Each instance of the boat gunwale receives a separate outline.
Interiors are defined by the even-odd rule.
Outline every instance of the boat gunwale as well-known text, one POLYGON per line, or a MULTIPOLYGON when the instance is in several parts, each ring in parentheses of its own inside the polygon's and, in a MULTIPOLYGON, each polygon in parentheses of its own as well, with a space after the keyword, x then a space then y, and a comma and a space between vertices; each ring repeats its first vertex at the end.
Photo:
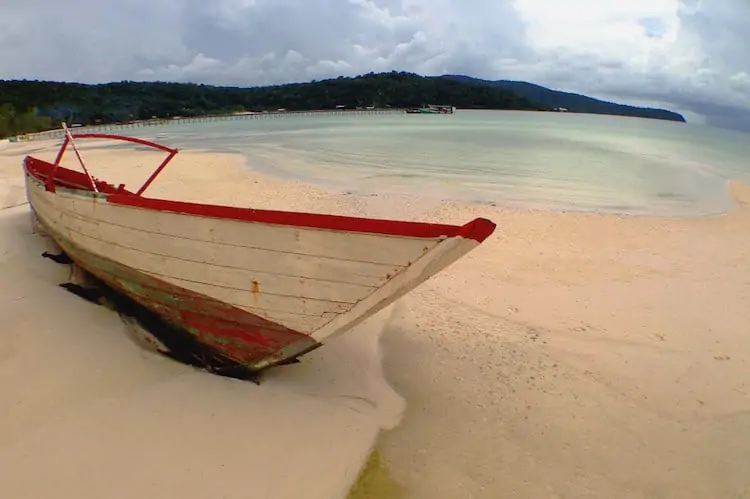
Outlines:
MULTIPOLYGON (((122 185, 112 192, 95 192, 86 186, 71 187, 71 183, 53 176, 53 182, 63 187, 104 198, 107 203, 119 206, 169 212, 190 216, 287 226, 321 230, 365 233, 389 236, 431 239, 457 237, 474 240, 481 243, 493 233, 496 227, 495 223, 485 218, 476 218, 461 226, 457 225, 369 218, 338 215, 236 207, 144 197, 125 190, 122 185)), ((50 173, 64 172, 69 175, 82 175, 78 172, 29 155, 24 158, 24 169, 25 173, 43 184, 48 191, 53 192, 48 181, 50 173)))

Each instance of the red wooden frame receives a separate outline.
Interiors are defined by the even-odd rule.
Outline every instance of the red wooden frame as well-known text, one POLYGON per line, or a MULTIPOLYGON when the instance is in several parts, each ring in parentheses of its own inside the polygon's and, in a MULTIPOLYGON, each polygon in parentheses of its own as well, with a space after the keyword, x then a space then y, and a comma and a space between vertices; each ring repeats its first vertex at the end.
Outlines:
POLYGON ((172 148, 153 142, 142 139, 112 134, 96 133, 88 133, 74 134, 67 132, 63 142, 53 164, 54 166, 53 170, 47 175, 46 184, 48 190, 54 193, 54 179, 62 159, 69 144, 73 146, 86 175, 89 179, 92 190, 97 191, 96 183, 87 170, 77 149, 70 139, 106 139, 123 141, 138 144, 168 152, 168 155, 136 192, 135 195, 141 196, 179 151, 178 149, 172 148))

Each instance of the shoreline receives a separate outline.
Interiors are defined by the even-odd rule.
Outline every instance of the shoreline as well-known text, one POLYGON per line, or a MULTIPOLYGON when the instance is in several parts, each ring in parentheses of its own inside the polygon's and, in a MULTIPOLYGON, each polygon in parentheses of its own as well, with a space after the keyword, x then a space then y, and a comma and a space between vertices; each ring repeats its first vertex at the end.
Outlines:
MULTIPOLYGON (((394 108, 390 107, 366 108, 337 108, 261 111, 247 111, 224 114, 209 114, 186 117, 156 118, 137 120, 127 122, 105 123, 73 126, 74 130, 83 133, 100 132, 108 132, 115 133, 119 130, 175 124, 262 118, 280 116, 300 116, 333 115, 341 116, 352 115, 414 114, 407 112, 420 107, 394 108)), ((564 111, 554 108, 532 109, 464 107, 448 106, 453 108, 454 112, 442 113, 424 113, 426 114, 451 115, 458 111, 533 113, 562 114, 568 116, 586 116, 628 118, 640 120, 646 120, 684 124, 693 124, 682 117, 678 119, 605 113, 564 111)), ((18 134, 0 140, 17 139, 22 142, 35 140, 39 137, 46 138, 62 136, 59 127, 47 130, 18 134)))
MULTIPOLYGON (((204 151, 203 144, 192 139, 180 139, 205 132, 205 140, 219 146, 211 149, 217 153, 245 154, 250 169, 292 180, 300 180, 326 190, 330 189, 331 176, 342 190, 377 192, 382 185, 387 185, 389 191, 397 190, 409 195, 426 183, 432 192, 445 187, 446 194, 456 202, 498 204, 524 210, 613 213, 656 217, 710 215, 727 211, 729 202, 724 185, 733 172, 725 172, 722 157, 714 169, 712 159, 705 160, 669 150, 663 155, 657 154, 648 137, 634 134, 638 142, 631 143, 612 134, 602 134, 603 146, 615 147, 611 172, 575 174, 575 164, 568 161, 574 154, 582 153, 581 161, 592 161, 597 165, 605 159, 587 153, 597 146, 589 140, 573 141, 571 150, 559 149, 562 163, 551 168, 549 178, 545 181, 543 168, 521 169, 519 178, 501 168, 497 171, 483 159, 479 163, 492 181, 485 186, 480 185, 482 180, 472 168, 461 168, 460 160, 433 164, 437 180, 430 182, 429 158, 418 155, 424 166, 409 160, 391 173, 369 168, 369 164, 378 161, 379 153, 373 153, 370 142, 365 141, 360 150, 356 147, 322 147, 322 153, 330 153, 339 159, 318 161, 318 154, 296 154, 293 143, 288 144, 292 149, 281 149, 287 134, 283 132, 279 141, 260 132, 267 130, 305 131, 308 127, 295 119, 288 124, 230 123, 215 127, 192 126, 180 127, 172 132, 167 129, 130 133, 151 138, 157 134, 172 145, 184 146, 186 151, 204 151), (401 176, 410 177, 408 170, 415 166, 419 181, 402 181, 401 176), (643 154, 629 159, 623 156, 638 152, 635 144, 645 141, 643 154), (647 165, 657 168, 654 173, 644 172, 649 181, 639 179, 647 165), (572 174, 570 181, 562 181, 557 177, 572 174), (447 173, 456 161, 456 175, 447 173), (635 174, 626 174, 632 161, 635 174), (290 162, 296 164, 293 170, 286 167, 290 162), (356 160, 357 155, 363 155, 363 162, 356 160), (356 168, 350 168, 347 162, 356 164, 356 168), (576 145, 579 141, 582 145, 580 151, 576 145), (353 174, 361 168, 364 173, 353 174)), ((567 141, 574 139, 562 121, 547 139, 567 141)), ((695 140, 696 132, 667 133, 670 139, 695 140)), ((409 121, 387 119, 388 123, 398 123, 410 129, 409 121)), ((310 129, 329 126, 317 119, 310 129)), ((744 148, 729 151, 741 159, 744 148)), ((313 133, 310 137, 326 140, 325 134, 313 133)), ((534 121, 521 120, 521 128, 532 125, 534 121)), ((511 163, 519 151, 513 149, 508 157, 511 163)), ((628 125, 623 128, 624 135, 635 129, 628 125)), ((506 120, 510 137, 515 128, 506 120)), ((384 154, 384 159, 393 167, 393 160, 384 154)))
MULTIPOLYGON (((379 196, 384 196, 400 201, 417 199, 431 204, 450 203, 460 205, 481 207, 506 213, 531 213, 565 215, 588 215, 628 219, 674 220, 697 219, 720 217, 732 212, 737 200, 732 193, 736 185, 746 185, 746 181, 734 179, 724 179, 724 200, 727 208, 701 213, 670 214, 648 213, 636 213, 611 209, 562 208, 546 207, 534 205, 505 204, 501 201, 479 201, 456 197, 446 196, 441 193, 419 191, 419 186, 414 185, 412 191, 389 192, 386 190, 365 188, 358 190, 349 184, 332 187, 330 181, 326 181, 319 177, 301 174, 295 175, 274 166, 257 166, 252 164, 254 159, 240 151, 216 151, 195 148, 191 152, 211 154, 224 154, 241 157, 248 172, 298 184, 308 185, 316 189, 328 192, 333 196, 350 197, 360 202, 379 196)), ((294 163, 307 163, 304 159, 296 158, 294 163)))
MULTIPOLYGON (((624 217, 671 218, 687 218, 719 215, 730 210, 733 202, 727 191, 728 183, 735 181, 750 181, 750 177, 734 180, 718 174, 713 176, 710 190, 706 184, 700 199, 674 201, 665 196, 643 193, 632 193, 630 199, 620 199, 614 204, 600 204, 600 200, 593 199, 605 195, 601 185, 583 194, 584 200, 580 203, 573 203, 568 195, 559 196, 552 192, 544 192, 549 186, 541 186, 538 192, 529 191, 526 200, 496 189, 504 185, 500 176, 485 187, 475 187, 471 175, 465 178, 466 183, 446 184, 431 181, 427 172, 406 175, 402 183, 393 183, 394 178, 381 179, 371 171, 364 169, 368 174, 356 176, 348 173, 349 167, 341 163, 317 163, 298 151, 283 151, 279 145, 264 145, 251 149, 217 149, 213 152, 242 155, 248 171, 306 184, 333 193, 361 198, 382 195, 405 199, 419 198, 429 203, 450 202, 458 204, 486 206, 491 209, 579 214, 591 213, 624 217), (584 199, 589 195, 593 198, 584 199)), ((405 174, 407 170, 400 170, 395 177, 405 174)), ((574 183, 569 188, 574 190, 580 187, 574 183)), ((680 199, 683 194, 676 194, 673 199, 680 199)), ((519 183, 518 189, 529 187, 519 183)))
MULTIPOLYGON (((417 192, 400 192, 393 194, 383 191, 364 191, 356 192, 346 188, 332 188, 320 179, 302 176, 296 177, 274 167, 266 168, 252 166, 250 157, 239 151, 216 150, 196 147, 187 149, 180 149, 180 153, 177 157, 188 155, 208 156, 213 155, 242 161, 245 170, 252 175, 258 175, 266 179, 272 179, 278 182, 287 182, 293 185, 307 187, 334 197, 346 198, 351 197, 361 202, 373 197, 385 195, 395 199, 407 200, 420 198, 431 203, 451 203, 468 206, 485 207, 490 210, 498 210, 504 213, 523 213, 588 215, 626 219, 674 220, 709 219, 722 216, 731 213, 739 201, 733 194, 737 186, 748 185, 745 180, 731 179, 724 179, 724 192, 728 205, 727 209, 713 212, 697 214, 669 215, 642 213, 632 213, 625 211, 594 210, 570 208, 550 208, 530 206, 519 206, 492 201, 474 201, 457 198, 444 197, 436 194, 427 195, 417 192)), ((39 143, 14 143, 12 147, 25 148, 17 154, 27 154, 59 147, 60 141, 53 139, 47 139, 39 143)), ((104 152, 122 150, 121 147, 106 146, 110 142, 90 143, 86 150, 104 152)))

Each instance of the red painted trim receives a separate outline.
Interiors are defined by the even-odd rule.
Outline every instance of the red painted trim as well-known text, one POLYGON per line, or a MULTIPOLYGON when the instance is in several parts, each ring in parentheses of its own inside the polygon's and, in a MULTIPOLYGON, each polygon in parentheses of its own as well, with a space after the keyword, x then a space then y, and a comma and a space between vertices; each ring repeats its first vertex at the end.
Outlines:
POLYGON ((73 139, 105 139, 123 141, 138 144, 168 152, 168 155, 157 168, 137 191, 136 195, 142 195, 145 191, 173 158, 178 153, 178 149, 172 148, 153 142, 142 139, 131 137, 112 134, 98 133, 87 133, 73 134, 66 128, 66 135, 53 164, 51 173, 47 174, 47 190, 53 193, 55 188, 54 183, 54 178, 60 163, 68 146, 72 145, 83 169, 89 179, 89 183, 92 191, 96 191, 98 188, 92 177, 89 173, 75 144, 73 139))
POLYGON ((167 152, 176 154, 179 149, 172 148, 153 142, 137 138, 112 134, 96 133, 81 133, 72 135, 75 140, 81 138, 85 139, 89 138, 96 139, 105 139, 125 141, 142 145, 158 149, 167 152))
POLYGON ((59 165, 63 157, 64 153, 65 152, 70 139, 69 138, 67 134, 66 135, 63 144, 62 144, 54 162, 54 165, 57 166, 59 165))
POLYGON ((151 175, 136 193, 137 196, 141 196, 166 166, 173 158, 177 154, 177 150, 172 150, 168 155, 162 162, 159 166, 151 175))
POLYGON ((496 225, 488 219, 478 218, 462 226, 352 217, 320 214, 251 209, 245 208, 201 204, 146 198, 120 194, 114 194, 107 197, 107 202, 112 204, 146 209, 213 218, 311 228, 326 230, 368 233, 423 238, 434 238, 442 236, 453 237, 458 236, 474 240, 481 243, 494 232, 496 225))
POLYGON ((47 191, 51 192, 55 192, 55 188, 54 177, 66 150, 70 140, 68 134, 66 134, 56 157, 54 161, 53 166, 51 173, 47 175, 46 186, 47 191))
MULTIPOLYGON (((44 161, 28 156, 24 160, 24 168, 26 173, 44 184, 49 192, 55 192, 57 186, 92 192, 87 176, 81 172, 61 167, 56 167, 44 161), (54 172, 54 178, 51 176, 54 172)), ((111 194, 120 193, 130 195, 135 195, 123 187, 125 185, 115 186, 103 181, 95 180, 98 191, 105 194, 111 194)))
POLYGON ((477 218, 460 227, 461 229, 458 235, 466 239, 471 239, 481 243, 485 241, 489 236, 493 234, 496 228, 496 224, 488 219, 482 218, 477 218))

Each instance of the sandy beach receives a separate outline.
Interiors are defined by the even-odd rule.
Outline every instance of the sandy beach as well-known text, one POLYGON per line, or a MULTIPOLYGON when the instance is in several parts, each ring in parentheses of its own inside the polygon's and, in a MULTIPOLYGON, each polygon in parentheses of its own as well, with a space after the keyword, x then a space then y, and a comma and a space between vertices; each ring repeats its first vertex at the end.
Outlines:
MULTIPOLYGON (((182 152, 154 185, 151 195, 246 206, 460 223, 481 215, 498 223, 498 232, 475 251, 360 327, 305 357, 301 364, 272 370, 260 386, 211 376, 144 351, 129 339, 125 325, 113 311, 90 304, 56 286, 67 279, 68 269, 40 258, 45 241, 32 233, 20 167, 23 155, 35 148, 44 159, 55 155, 49 144, 9 144, 0 153, 0 310, 3 326, 0 343, 0 497, 193 498, 203 497, 344 498, 382 429, 377 446, 393 477, 405 487, 408 498, 750 498, 750 335, 750 187, 736 182, 727 186, 736 207, 729 213, 709 217, 672 219, 506 209, 384 194, 360 195, 333 192, 248 171, 241 156, 182 152)), ((145 152, 123 156, 109 148, 84 152, 96 176, 136 186, 154 166, 155 156, 145 152)))
MULTIPOLYGON (((730 214, 694 219, 660 219, 535 212, 496 212, 500 235, 399 303, 384 337, 386 372, 395 389, 408 400, 403 424, 383 437, 382 448, 397 477, 412 491, 411 497, 694 498, 750 496, 747 455, 750 450, 750 339, 747 334, 750 321, 750 188, 740 185, 729 186, 738 207, 730 214)), ((458 219, 485 209, 449 207, 432 213, 435 218, 458 219)))

